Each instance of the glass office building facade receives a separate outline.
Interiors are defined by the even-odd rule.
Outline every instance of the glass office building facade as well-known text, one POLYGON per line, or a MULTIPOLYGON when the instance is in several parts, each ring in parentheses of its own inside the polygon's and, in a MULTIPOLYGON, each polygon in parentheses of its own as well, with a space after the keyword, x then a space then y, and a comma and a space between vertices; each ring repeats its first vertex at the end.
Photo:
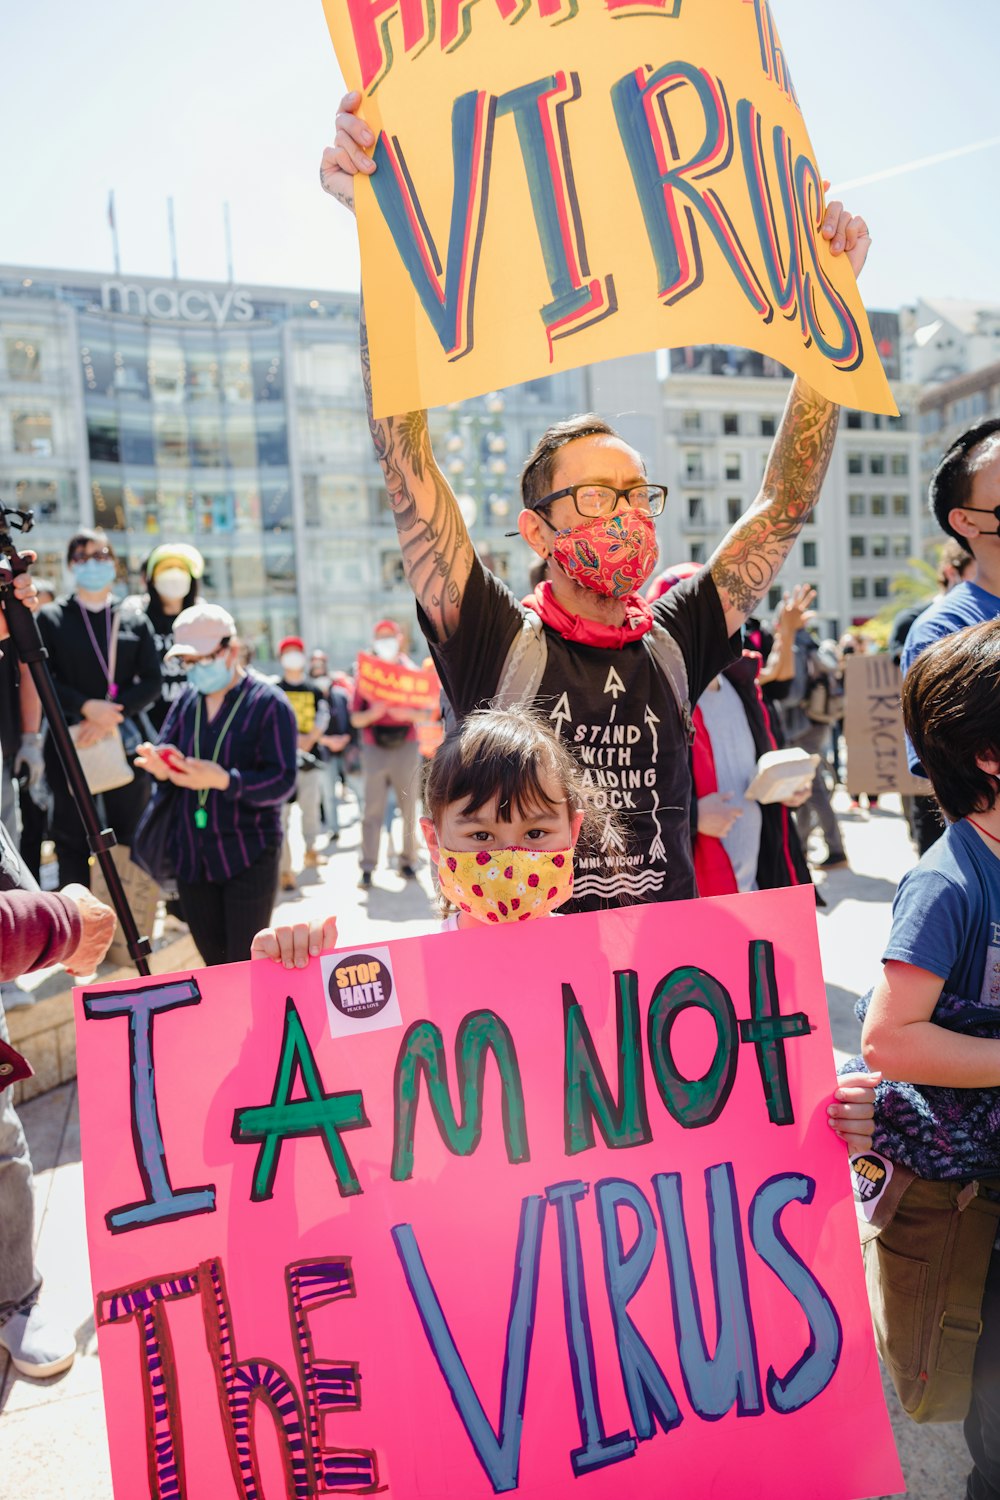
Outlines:
MULTIPOLYGON (((159 541, 190 540, 206 557, 205 592, 230 608, 261 661, 271 661, 280 636, 298 632, 345 664, 369 638, 374 620, 391 613, 413 627, 415 611, 402 572, 393 522, 369 439, 358 367, 355 295, 7 268, 0 270, 0 491, 6 501, 34 509, 39 567, 62 586, 65 543, 79 525, 100 525, 110 534, 136 588, 143 559, 159 541)), ((479 544, 518 588, 526 582, 527 550, 508 541, 519 461, 549 422, 582 405, 582 376, 560 375, 431 416, 436 443, 479 544)))

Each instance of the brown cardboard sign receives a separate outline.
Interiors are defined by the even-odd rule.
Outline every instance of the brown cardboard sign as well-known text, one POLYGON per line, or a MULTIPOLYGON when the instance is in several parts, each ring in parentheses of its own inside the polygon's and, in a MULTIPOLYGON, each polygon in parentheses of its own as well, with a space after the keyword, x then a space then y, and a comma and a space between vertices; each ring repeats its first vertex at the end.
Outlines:
POLYGON ((844 663, 845 708, 844 727, 848 761, 848 790, 851 795, 894 793, 905 795, 928 795, 931 789, 926 779, 914 776, 908 769, 900 697, 901 673, 888 654, 866 656, 847 656, 844 663))

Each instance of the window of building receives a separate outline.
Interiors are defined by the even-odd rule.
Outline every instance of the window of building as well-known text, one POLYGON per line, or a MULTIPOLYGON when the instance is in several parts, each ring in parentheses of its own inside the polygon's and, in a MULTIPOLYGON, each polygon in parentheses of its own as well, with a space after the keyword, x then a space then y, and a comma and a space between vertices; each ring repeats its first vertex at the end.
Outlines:
POLYGON ((881 534, 871 536, 870 540, 870 555, 874 558, 884 558, 888 556, 888 536, 881 534))
POLYGON ((698 564, 702 564, 706 561, 705 552, 705 544, 700 542, 690 543, 689 549, 690 557, 690 562, 698 564))
POLYGON ((257 442, 258 464, 262 467, 287 467, 288 460, 287 430, 283 410, 279 408, 272 411, 257 411, 257 442))
POLYGON ((885 599, 889 597, 889 593, 890 581, 888 577, 881 576, 873 579, 873 596, 878 599, 885 599))
POLYGON ((812 540, 803 541, 803 564, 805 567, 814 568, 818 566, 818 549, 816 541, 812 540))
POLYGON ((242 410, 227 410, 225 424, 227 457, 230 466, 237 469, 251 469, 256 467, 257 457, 256 426, 254 410, 246 405, 242 410))
POLYGON ((761 437, 774 437, 776 432, 776 419, 773 415, 765 414, 760 417, 759 429, 761 437))
POLYGON ((200 535, 229 535, 236 529, 235 496, 222 475, 199 474, 191 496, 195 529, 200 535))
POLYGON ((6 339, 6 360, 8 377, 13 381, 33 383, 40 382, 42 377, 41 355, 37 339, 20 337, 6 339))
POLYGON ((685 432, 699 432, 701 429, 701 413, 698 411, 685 411, 682 417, 682 427, 685 432))
POLYGON ((314 344, 295 350, 296 385, 309 397, 352 398, 357 389, 356 351, 347 343, 329 341, 314 344))
POLYGON ((726 503, 728 525, 732 525, 739 521, 743 511, 743 500, 739 497, 728 497, 726 503))
POLYGON ((905 494, 895 494, 892 498, 892 511, 894 516, 909 516, 909 497, 905 494))
POLYGON ((851 581, 851 598, 855 600, 862 600, 867 598, 867 579, 854 577, 851 581))
POLYGON ((95 527, 108 531, 125 532, 127 527, 125 506, 121 483, 116 480, 106 480, 94 478, 91 486, 92 490, 95 527))
POLYGON ((148 354, 145 329, 120 326, 115 329, 114 336, 116 346, 113 355, 113 381, 114 393, 121 399, 148 400, 148 354))
POLYGON ((42 457, 51 457, 54 451, 52 415, 49 411, 13 411, 11 418, 14 452, 42 457))
POLYGON ((157 404, 176 405, 183 401, 186 382, 186 370, 184 354, 179 338, 158 331, 151 334, 148 361, 148 380, 151 398, 157 404))
POLYGON ((700 450, 687 450, 683 455, 684 473, 687 480, 700 480, 704 477, 703 456, 700 450))
POLYGON ((156 537, 160 532, 160 523, 157 488, 155 482, 130 481, 123 484, 123 493, 129 533, 139 537, 156 537))
POLYGON ((264 337, 252 337, 252 372, 254 399, 258 402, 280 401, 284 399, 284 379, 281 349, 275 336, 270 333, 264 337))
POLYGON ((15 503, 19 509, 29 509, 34 512, 36 523, 66 520, 76 522, 79 509, 76 492, 75 476, 64 476, 45 478, 33 476, 14 479, 13 487, 15 503))
POLYGON ((905 453, 895 453, 891 455, 891 473, 894 475, 907 475, 909 471, 908 455, 905 453))
POLYGON ((150 467, 154 464, 154 449, 152 425, 152 411, 147 403, 140 405, 123 405, 120 424, 121 461, 126 465, 150 467))
POLYGON ((904 559, 908 557, 910 549, 908 536, 896 536, 892 537, 892 554, 894 558, 900 559, 904 559))
POLYGON ((268 478, 262 486, 261 503, 261 518, 264 529, 269 533, 290 532, 293 524, 291 487, 287 479, 278 479, 268 478))
POLYGON ((262 526, 261 493, 257 478, 244 475, 235 479, 231 486, 234 503, 235 530, 256 537, 262 526))
POLYGON ((162 413, 156 412, 154 416, 154 448, 156 464, 161 467, 169 468, 188 467, 187 418, 181 413, 166 412, 162 413))
POLYGON ((869 457, 869 473, 873 475, 883 475, 886 471, 885 454, 871 454, 869 457))
POLYGON ((850 555, 853 558, 864 558, 866 555, 866 540, 864 536, 855 535, 850 537, 849 541, 850 555))
POLYGON ((885 494, 873 494, 870 498, 871 515, 874 517, 884 517, 887 513, 887 498, 885 494))
POLYGON ((689 522, 704 523, 704 504, 702 496, 688 496, 687 503, 688 518, 689 522))
POLYGON ((863 424, 861 411, 848 410, 846 414, 846 428, 855 430, 861 429, 863 424))
POLYGON ((189 422, 191 463, 198 468, 216 468, 221 466, 224 460, 221 422, 213 416, 193 416, 189 422))
POLYGON ((847 457, 847 469, 849 474, 854 475, 861 475, 864 471, 863 455, 859 453, 849 453, 847 457))
POLYGON ((252 361, 249 340, 228 335, 223 341, 221 357, 221 384, 223 396, 227 405, 245 405, 253 400, 252 361))
POLYGON ((724 457, 724 476, 727 481, 741 480, 742 474, 740 454, 728 453, 724 457))
POLYGON ((403 585, 406 581, 405 569, 401 558, 398 553, 383 553, 381 563, 382 588, 390 588, 403 585))
POLYGON ((113 413, 103 414, 91 412, 87 418, 88 447, 90 459, 95 462, 119 463, 121 457, 118 424, 117 418, 113 413))
POLYGON ((218 401, 221 395, 221 372, 215 339, 190 335, 184 339, 186 386, 188 400, 193 402, 218 401))
POLYGON ((114 395, 115 367, 110 328, 102 322, 80 318, 81 356, 85 393, 89 395, 110 396, 114 395))
POLYGON ((776 586, 769 589, 767 597, 769 611, 775 611, 782 602, 782 590, 780 586, 776 586))
MULTIPOLYGON (((255 550, 243 555, 232 555, 230 562, 233 598, 259 597, 265 592, 264 558, 259 551, 255 550)), ((240 616, 241 627, 245 630, 246 626, 240 616)))
POLYGON ((723 435, 738 435, 740 430, 739 425, 739 416, 735 413, 725 413, 722 418, 723 430, 723 435))
POLYGON ((865 512, 864 496, 859 493, 853 493, 848 495, 849 514, 854 517, 864 516, 865 512))

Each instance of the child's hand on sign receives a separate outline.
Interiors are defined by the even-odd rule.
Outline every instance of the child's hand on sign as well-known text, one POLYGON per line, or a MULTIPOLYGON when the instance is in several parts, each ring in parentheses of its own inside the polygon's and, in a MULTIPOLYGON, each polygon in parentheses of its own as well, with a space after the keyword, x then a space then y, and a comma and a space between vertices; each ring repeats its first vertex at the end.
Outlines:
POLYGON ((250 959, 268 959, 290 969, 307 967, 312 958, 336 948, 338 936, 337 918, 331 915, 325 918, 268 928, 259 931, 252 940, 250 959))
POLYGON ((828 1125, 854 1156, 871 1148, 873 1136, 875 1089, 882 1078, 881 1073, 856 1073, 845 1075, 839 1079, 838 1086, 828 1107, 828 1125))
POLYGON ((359 173, 369 175, 375 171, 375 165, 369 154, 375 143, 375 134, 357 113, 362 103, 362 95, 356 91, 350 91, 344 96, 339 107, 334 145, 325 148, 320 165, 320 179, 322 187, 352 212, 355 211, 353 178, 359 173))

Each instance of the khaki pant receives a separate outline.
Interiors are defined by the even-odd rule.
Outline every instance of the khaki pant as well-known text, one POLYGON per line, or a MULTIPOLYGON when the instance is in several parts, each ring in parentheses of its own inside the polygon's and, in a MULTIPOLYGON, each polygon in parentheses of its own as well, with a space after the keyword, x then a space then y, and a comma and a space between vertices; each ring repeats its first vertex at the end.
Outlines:
MULTIPOLYGON (((325 781, 324 769, 320 766, 314 769, 300 771, 297 776, 295 800, 301 811, 303 841, 307 852, 313 849, 320 832, 320 815, 323 789, 325 781)), ((280 872, 282 876, 292 873, 292 861, 288 833, 288 824, 292 804, 286 802, 281 808, 283 835, 280 872)))
POLYGON ((364 809, 362 835, 361 868, 363 872, 372 872, 378 863, 379 844, 389 787, 395 792, 402 818, 402 863, 413 867, 416 862, 416 818, 419 793, 419 751, 415 740, 408 740, 390 748, 367 744, 362 746, 362 763, 364 778, 364 809))

